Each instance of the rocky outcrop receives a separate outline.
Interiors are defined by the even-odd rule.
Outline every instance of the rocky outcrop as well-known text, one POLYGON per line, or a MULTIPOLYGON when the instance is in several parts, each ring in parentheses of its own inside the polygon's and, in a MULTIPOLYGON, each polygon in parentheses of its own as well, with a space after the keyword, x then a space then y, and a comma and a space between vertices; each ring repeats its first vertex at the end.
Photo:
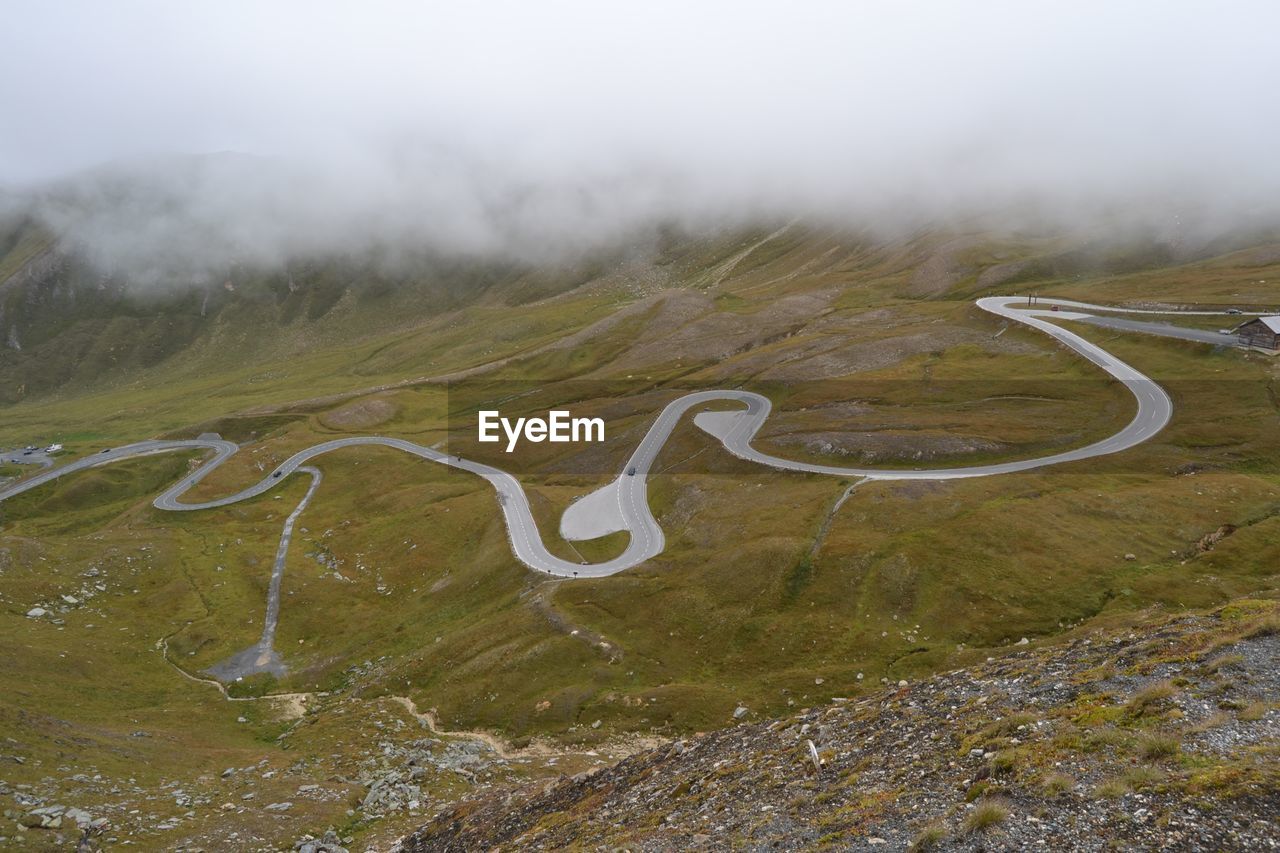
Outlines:
POLYGON ((664 850, 853 848, 990 850, 1271 849, 1280 845, 1280 765, 1275 758, 1280 741, 1280 605, 1270 600, 1240 602, 1211 613, 1150 622, 1120 634, 1087 634, 1044 649, 1031 644, 998 660, 768 722, 736 726, 641 753, 594 774, 474 798, 449 809, 397 846, 397 851, 601 849, 664 850))
POLYGON ((476 774, 506 762, 488 745, 478 741, 445 741, 434 738, 422 738, 406 745, 384 742, 377 757, 366 760, 357 780, 366 790, 358 808, 366 816, 378 816, 406 810, 415 811, 427 805, 429 800, 419 783, 440 772, 450 772, 474 781, 476 774))

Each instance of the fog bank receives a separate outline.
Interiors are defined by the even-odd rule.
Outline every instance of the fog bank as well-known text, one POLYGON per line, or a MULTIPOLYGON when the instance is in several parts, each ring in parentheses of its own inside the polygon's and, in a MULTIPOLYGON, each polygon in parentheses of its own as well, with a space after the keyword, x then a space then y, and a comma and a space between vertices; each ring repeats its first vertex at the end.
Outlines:
POLYGON ((105 263, 140 273, 216 265, 233 258, 268 264, 301 254, 382 248, 546 259, 620 240, 659 220, 699 228, 792 218, 892 232, 961 220, 994 227, 1214 232, 1280 220, 1280 112, 1273 107, 1280 68, 1280 7, 1273 3, 890 3, 364 3, 341 12, 324 3, 61 3, 11 5, 4 14, 13 39, 0 58, 0 104, 9 120, 0 140, 0 178, 10 206, 34 204, 43 220, 105 263))

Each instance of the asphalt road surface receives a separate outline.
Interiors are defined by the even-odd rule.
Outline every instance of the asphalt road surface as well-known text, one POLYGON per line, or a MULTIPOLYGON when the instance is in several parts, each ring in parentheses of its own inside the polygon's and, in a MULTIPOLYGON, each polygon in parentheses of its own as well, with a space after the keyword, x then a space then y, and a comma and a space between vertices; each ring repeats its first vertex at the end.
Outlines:
POLYGON ((1183 327, 1162 323, 1156 323, 1103 316, 1088 316, 1080 318, 1083 322, 1102 327, 1123 331, 1128 331, 1225 346, 1236 346, 1240 340, 1234 335, 1214 331, 1183 327))
POLYGON ((27 451, 19 449, 11 451, 0 451, 0 464, 7 463, 25 465, 39 465, 43 467, 49 467, 55 464, 54 460, 42 449, 27 451))
MULTIPOLYGON (((743 405, 740 410, 697 413, 694 423, 720 440, 731 454, 774 468, 849 478, 937 480, 997 475, 1046 467, 1124 451, 1158 434, 1173 414, 1170 398, 1156 382, 1098 346, 1051 321, 1094 318, 1093 312, 1154 314, 1158 311, 1126 311, 1070 301, 1041 298, 1035 308, 1027 308, 1023 297, 987 297, 976 302, 981 309, 1046 333, 1094 363, 1126 386, 1137 400, 1138 410, 1130 423, 1117 433, 1085 447, 1031 459, 986 465, 914 470, 898 470, 831 466, 789 460, 756 451, 750 443, 770 412, 770 400, 756 393, 738 390, 700 391, 678 398, 662 410, 617 477, 593 497, 570 506, 561 527, 579 539, 624 529, 631 534, 627 549, 616 558, 596 564, 581 564, 552 555, 543 544, 523 489, 515 477, 499 468, 449 455, 403 439, 375 436, 342 438, 319 444, 295 454, 258 482, 233 495, 197 503, 182 503, 180 497, 238 450, 237 445, 213 435, 178 441, 145 441, 105 451, 31 477, 0 491, 0 502, 69 473, 128 458, 185 449, 206 448, 214 451, 211 459, 158 496, 153 505, 162 510, 191 511, 224 506, 261 495, 322 454, 361 444, 385 446, 478 475, 495 487, 514 556, 535 571, 566 578, 610 576, 662 553, 665 538, 647 503, 647 477, 663 444, 688 410, 710 403, 733 402, 743 405)), ((276 560, 280 567, 288 544, 289 523, 276 560)), ((289 519, 292 523, 305 505, 305 500, 289 519)))

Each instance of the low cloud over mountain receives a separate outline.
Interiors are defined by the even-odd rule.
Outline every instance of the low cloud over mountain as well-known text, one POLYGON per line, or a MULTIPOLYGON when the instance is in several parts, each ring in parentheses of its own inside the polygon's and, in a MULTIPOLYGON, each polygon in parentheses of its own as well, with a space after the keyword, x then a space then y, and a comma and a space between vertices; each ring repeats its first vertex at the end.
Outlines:
POLYGON ((1207 233, 1277 220, 1280 170, 1273 152, 1280 116, 1271 108, 1280 62, 1273 45, 1280 15, 1273 3, 1227 2, 1208 20, 1194 3, 655 3, 600 6, 592 3, 368 4, 342 13, 304 3, 96 4, 84 2, 9 9, 10 46, 0 58, 0 102, 10 120, 0 143, 0 175, 12 208, 36 205, 43 219, 104 263, 157 277, 234 258, 266 264, 299 254, 379 249, 548 258, 623 238, 658 220, 697 227, 796 217, 888 232, 961 219, 1002 226, 1044 225, 1113 232, 1121 223, 1161 234, 1207 233))

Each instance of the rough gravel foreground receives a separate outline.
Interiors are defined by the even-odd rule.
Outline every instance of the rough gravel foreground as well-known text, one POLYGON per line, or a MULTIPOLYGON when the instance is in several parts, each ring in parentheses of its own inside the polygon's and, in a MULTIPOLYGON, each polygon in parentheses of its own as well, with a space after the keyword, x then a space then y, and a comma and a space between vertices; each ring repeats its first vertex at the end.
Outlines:
POLYGON ((795 849, 1082 850, 1280 850, 1280 603, 1248 599, 1204 614, 1152 621, 1122 633, 1085 635, 1063 644, 1013 653, 979 666, 770 722, 740 726, 668 744, 589 775, 464 801, 397 845, 398 853, 430 851, 602 849, 649 850, 795 849))

